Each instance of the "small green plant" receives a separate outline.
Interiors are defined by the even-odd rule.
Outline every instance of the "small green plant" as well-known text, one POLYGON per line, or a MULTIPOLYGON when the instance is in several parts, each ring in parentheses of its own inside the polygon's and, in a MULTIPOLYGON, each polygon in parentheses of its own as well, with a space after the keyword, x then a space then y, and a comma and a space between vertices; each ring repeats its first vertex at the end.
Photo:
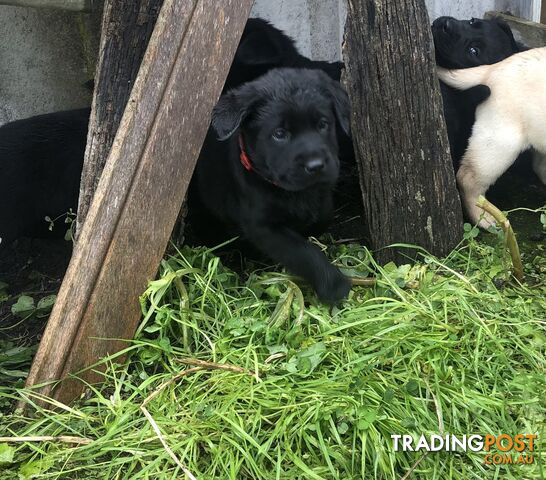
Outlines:
POLYGON ((480 233, 480 229, 475 225, 472 225, 468 223, 464 223, 464 233, 463 235, 465 240, 472 240, 478 237, 480 233))
POLYGON ((44 219, 49 224, 48 228, 51 232, 55 227, 55 225, 59 220, 64 219, 63 223, 67 225, 67 229, 65 233, 64 237, 66 241, 73 241, 76 227, 76 214, 71 208, 68 212, 64 213, 53 219, 47 215, 44 219))
MULTIPOLYGON (((12 383, 16 380, 25 378, 27 376, 29 364, 36 349, 36 346, 18 346, 13 341, 0 340, 0 384, 12 383)), ((0 397, 0 407, 2 406, 1 395, 0 397)))
POLYGON ((56 299, 56 295, 51 295, 41 298, 36 304, 34 298, 28 295, 21 295, 11 308, 11 313, 17 317, 27 319, 34 315, 40 318, 47 317, 51 311, 56 299))

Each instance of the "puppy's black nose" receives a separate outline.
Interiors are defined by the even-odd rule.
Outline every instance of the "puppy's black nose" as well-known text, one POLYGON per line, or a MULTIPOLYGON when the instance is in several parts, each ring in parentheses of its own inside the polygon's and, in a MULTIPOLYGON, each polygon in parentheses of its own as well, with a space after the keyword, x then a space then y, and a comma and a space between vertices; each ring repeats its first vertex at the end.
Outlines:
POLYGON ((315 157, 310 159, 306 161, 304 167, 307 173, 315 173, 319 172, 324 169, 325 163, 323 159, 315 157))

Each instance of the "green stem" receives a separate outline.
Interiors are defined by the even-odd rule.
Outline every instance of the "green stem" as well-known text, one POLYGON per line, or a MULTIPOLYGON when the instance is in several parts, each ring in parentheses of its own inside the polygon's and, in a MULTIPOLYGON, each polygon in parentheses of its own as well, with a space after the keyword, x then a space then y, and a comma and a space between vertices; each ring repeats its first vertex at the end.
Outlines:
POLYGON ((180 308, 182 320, 182 325, 183 345, 186 352, 190 352, 190 348, 189 344, 188 335, 187 320, 188 322, 187 314, 183 313, 188 307, 189 301, 187 291, 180 277, 176 276, 174 279, 174 284, 179 293, 180 297, 180 308))
POLYGON ((352 286, 359 286, 372 287, 376 285, 377 283, 377 279, 375 278, 368 278, 352 277, 348 277, 351 282, 352 286))
POLYGON ((502 211, 497 208, 496 206, 491 203, 484 197, 480 196, 476 205, 481 208, 494 217, 498 225, 501 227, 505 234, 506 242, 508 248, 511 256, 513 267, 513 275, 519 282, 523 281, 523 267, 519 247, 513 230, 509 221, 502 211))

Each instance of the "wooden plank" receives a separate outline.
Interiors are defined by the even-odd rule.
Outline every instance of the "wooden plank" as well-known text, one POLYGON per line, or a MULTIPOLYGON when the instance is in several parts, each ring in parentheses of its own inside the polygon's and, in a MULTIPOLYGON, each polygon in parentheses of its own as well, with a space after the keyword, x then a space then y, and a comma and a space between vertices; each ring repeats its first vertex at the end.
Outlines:
POLYGON ((22 7, 45 8, 58 9, 71 11, 84 12, 90 12, 99 10, 102 4, 102 0, 0 0, 0 5, 17 6, 22 7))
MULTIPOLYGON (((155 275, 176 219, 209 124, 210 114, 220 92, 252 4, 252 0, 165 0, 142 65, 70 264, 26 384, 33 385, 62 378, 91 365, 105 355, 115 353, 127 345, 122 339, 132 338, 140 318, 139 297, 146 285, 155 275)), ((80 381, 72 379, 63 382, 55 388, 49 383, 40 391, 68 403, 85 389, 80 381)), ((87 382, 94 382, 101 377, 87 369, 81 375, 87 382)))
POLYGON ((542 24, 546 24, 546 0, 542 0, 541 11, 541 22, 542 24))
POLYGON ((546 25, 545 25, 498 12, 494 11, 485 13, 484 18, 500 17, 508 23, 514 34, 516 40, 532 48, 538 48, 546 45, 546 25))
POLYGON ((90 206, 119 125, 162 5, 163 0, 106 0, 104 7, 101 42, 96 76, 92 111, 89 122, 89 131, 84 164, 81 178, 77 217, 76 239, 79 238, 80 231, 90 206))
POLYGON ((349 0, 344 54, 347 90, 352 104, 352 132, 363 194, 364 220, 371 246, 382 263, 392 260, 407 263, 407 255, 413 255, 408 248, 394 249, 383 247, 398 243, 419 245, 435 255, 445 256, 461 241, 463 231, 462 212, 452 164, 435 67, 432 36, 424 0, 349 0))

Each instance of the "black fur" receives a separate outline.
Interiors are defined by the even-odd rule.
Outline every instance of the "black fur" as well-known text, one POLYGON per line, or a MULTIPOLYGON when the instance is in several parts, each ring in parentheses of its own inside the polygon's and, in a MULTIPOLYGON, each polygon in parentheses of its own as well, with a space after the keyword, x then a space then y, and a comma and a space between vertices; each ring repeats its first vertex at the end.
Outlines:
MULTIPOLYGON (((89 109, 81 109, 37 116, 7 124, 0 128, 0 249, 20 236, 43 237, 51 235, 45 217, 55 218, 66 213, 71 209, 76 210, 86 141, 89 113, 89 109)), ((63 229, 56 229, 56 234, 64 234, 63 229)))
POLYGON ((332 191, 339 174, 338 146, 336 136, 336 123, 348 133, 349 123, 349 101, 339 83, 332 80, 322 71, 301 69, 275 69, 265 75, 223 95, 214 110, 212 125, 199 158, 190 190, 190 206, 191 218, 224 234, 225 238, 240 235, 258 250, 309 282, 323 301, 334 303, 346 296, 350 287, 348 279, 330 263, 321 251, 305 239, 309 235, 315 235, 324 231, 333 214, 332 191), (241 163, 239 141, 240 134, 254 169, 248 172, 241 163))
POLYGON ((300 54, 295 45, 294 40, 265 20, 258 18, 251 18, 247 22, 238 47, 224 87, 224 91, 234 88, 259 77, 274 68, 285 67, 315 69, 323 70, 332 78, 339 81, 343 66, 341 62, 314 61, 300 54))
MULTIPOLYGON (((496 63, 526 48, 516 42, 508 24, 498 17, 488 20, 473 19, 467 20, 457 20, 451 17, 440 17, 433 22, 432 29, 435 47, 436 63, 440 66, 446 68, 467 68, 487 64, 496 63)), ((459 91, 441 83, 441 91, 443 99, 445 116, 453 161, 456 168, 465 152, 475 119, 475 111, 478 105, 488 98, 490 94, 490 90, 487 86, 481 85, 465 91, 459 91)))

